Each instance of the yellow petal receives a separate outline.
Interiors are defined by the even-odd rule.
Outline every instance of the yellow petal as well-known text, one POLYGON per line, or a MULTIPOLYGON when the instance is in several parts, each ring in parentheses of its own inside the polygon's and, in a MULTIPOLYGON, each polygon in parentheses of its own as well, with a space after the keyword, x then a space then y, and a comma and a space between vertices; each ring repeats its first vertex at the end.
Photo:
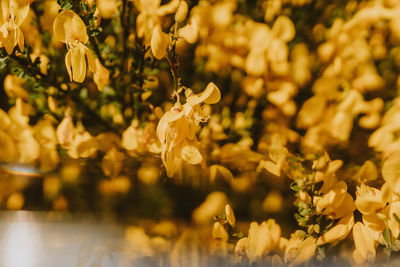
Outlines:
POLYGON ((180 29, 179 32, 179 36, 184 39, 184 40, 190 44, 192 44, 196 43, 198 39, 199 29, 197 24, 196 21, 193 20, 190 24, 188 24, 180 29))
POLYGON ((188 13, 188 9, 189 9, 188 5, 185 0, 181 0, 183 1, 180 1, 178 9, 176 12, 175 17, 175 21, 178 23, 180 23, 184 21, 188 13))
POLYGON ((70 78, 70 80, 71 82, 73 78, 72 73, 72 67, 71 62, 72 52, 70 51, 68 51, 65 58, 65 62, 66 68, 70 78))
POLYGON ((182 159, 186 161, 188 163, 194 165, 199 164, 203 159, 202 155, 201 154, 196 147, 187 145, 182 148, 181 155, 182 159))
POLYGON ((166 15, 169 14, 174 13, 178 8, 180 4, 180 0, 171 0, 169 3, 162 6, 158 8, 157 13, 157 15, 161 17, 166 15))
POLYGON ((221 94, 218 88, 214 83, 210 82, 206 88, 202 93, 191 95, 187 98, 187 103, 192 106, 194 106, 203 102, 207 104, 214 104, 219 102, 221 97, 221 94))
POLYGON ((221 239, 223 241, 227 241, 229 238, 229 236, 227 232, 223 226, 220 222, 215 222, 213 226, 212 233, 212 237, 215 239, 221 239))
POLYGON ((163 32, 159 24, 154 27, 153 32, 151 39, 151 49, 153 54, 155 58, 160 60, 165 57, 165 56, 167 52, 167 48, 169 44, 169 35, 163 32))
POLYGON ((280 166, 279 166, 271 161, 266 160, 262 160, 261 162, 260 160, 260 166, 264 168, 269 172, 274 175, 279 177, 281 174, 281 170, 280 166))
POLYGON ((232 227, 234 226, 236 221, 235 216, 233 210, 229 204, 228 203, 225 207, 225 212, 226 218, 228 222, 232 227))
POLYGON ((210 166, 210 181, 211 183, 214 182, 218 174, 222 176, 225 180, 225 181, 229 182, 234 179, 234 178, 230 170, 225 167, 221 165, 213 164, 215 165, 210 166))
POLYGON ((160 120, 157 126, 156 133, 161 143, 164 143, 166 138, 166 133, 168 126, 169 123, 177 120, 181 118, 184 114, 183 112, 177 109, 171 109, 171 110, 165 113, 160 120))
POLYGON ((71 57, 72 75, 74 81, 79 82, 83 82, 85 78, 86 74, 86 68, 85 51, 83 47, 79 46, 74 48, 70 49, 71 53, 71 57))
POLYGON ((294 38, 295 34, 295 28, 293 22, 287 17, 282 15, 277 18, 272 28, 272 31, 275 36, 285 42, 289 42, 290 41, 294 38))
POLYGON ((86 26, 82 19, 75 13, 71 10, 65 10, 59 13, 54 21, 53 26, 53 32, 55 35, 56 40, 65 43, 68 41, 73 42, 77 40, 83 43, 87 43, 88 37, 86 30, 86 26))
POLYGON ((399 165, 400 159, 400 155, 393 155, 384 161, 382 168, 382 175, 384 179, 387 183, 392 191, 399 194, 400 192, 400 163, 399 165))
POLYGON ((24 21, 28 15, 29 11, 29 1, 25 0, 16 0, 12 1, 9 1, 10 5, 10 7, 13 11, 14 12, 15 20, 16 25, 20 26, 24 21))

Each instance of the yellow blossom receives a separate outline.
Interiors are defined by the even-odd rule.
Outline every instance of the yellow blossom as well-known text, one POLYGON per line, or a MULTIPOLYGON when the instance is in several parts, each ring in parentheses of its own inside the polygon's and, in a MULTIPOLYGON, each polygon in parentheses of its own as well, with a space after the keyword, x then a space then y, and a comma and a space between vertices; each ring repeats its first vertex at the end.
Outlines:
POLYGON ((150 40, 152 39, 153 31, 157 25, 158 26, 161 27, 161 18, 166 15, 173 13, 177 10, 180 4, 181 0, 172 0, 168 3, 162 6, 160 0, 136 0, 134 1, 136 8, 141 12, 137 17, 136 22, 137 30, 137 34, 139 38, 144 38, 144 42, 146 45, 150 44, 150 40))
POLYGON ((101 65, 100 61, 96 60, 95 59, 92 52, 84 45, 88 42, 89 38, 86 32, 86 26, 82 19, 75 13, 71 10, 65 10, 58 14, 54 21, 53 30, 55 37, 57 41, 65 43, 68 49, 65 59, 66 67, 71 81, 82 82, 85 80, 87 66, 86 63, 86 57, 87 57, 90 69, 94 72, 94 79, 100 90, 108 83, 109 72, 101 65))
POLYGON ((23 22, 27 16, 29 12, 29 2, 24 0, 1 0, 0 3, 0 47, 5 47, 7 53, 11 55, 17 43, 21 51, 25 50, 24 49, 24 37, 22 32, 20 26, 23 22))
POLYGON ((219 102, 220 98, 220 90, 211 82, 202 93, 195 94, 189 89, 185 90, 187 103, 182 106, 178 101, 172 109, 164 113, 159 122, 156 130, 157 136, 162 145, 161 152, 161 157, 169 177, 172 177, 182 165, 184 161, 192 165, 199 164, 203 159, 201 154, 196 147, 195 127, 200 122, 204 122, 208 120, 208 116, 206 117, 201 106, 202 103, 209 104, 213 104, 219 102))
POLYGON ((357 208, 362 214, 367 215, 373 215, 381 211, 385 207, 388 200, 386 195, 381 190, 361 184, 361 186, 357 187, 356 198, 355 203, 357 208))

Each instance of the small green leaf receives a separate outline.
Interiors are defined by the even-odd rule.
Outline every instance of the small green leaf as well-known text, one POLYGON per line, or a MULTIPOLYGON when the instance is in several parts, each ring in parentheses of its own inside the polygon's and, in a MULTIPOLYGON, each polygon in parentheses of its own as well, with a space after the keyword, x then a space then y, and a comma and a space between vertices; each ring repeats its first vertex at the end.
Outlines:
POLYGON ((400 223, 400 219, 397 214, 393 213, 393 216, 395 220, 399 223, 400 223))
POLYGON ((292 182, 290 185, 290 188, 295 191, 297 192, 301 190, 300 189, 296 182, 292 182))
POLYGON ((387 247, 391 248, 393 244, 392 239, 392 235, 391 230, 386 228, 383 232, 383 237, 385 241, 387 247))

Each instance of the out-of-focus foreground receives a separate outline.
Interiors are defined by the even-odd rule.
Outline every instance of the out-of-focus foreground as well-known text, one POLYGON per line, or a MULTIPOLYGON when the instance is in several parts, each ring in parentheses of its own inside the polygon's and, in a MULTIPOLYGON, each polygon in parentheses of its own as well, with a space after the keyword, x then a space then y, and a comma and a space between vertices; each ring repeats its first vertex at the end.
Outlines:
POLYGON ((0 253, 4 266, 60 266, 63 258, 74 257, 77 266, 128 266, 134 264, 154 266, 257 265, 360 265, 375 264, 398 265, 400 245, 400 38, 400 0, 355 1, 323 0, 0 0, 0 209, 0 253))

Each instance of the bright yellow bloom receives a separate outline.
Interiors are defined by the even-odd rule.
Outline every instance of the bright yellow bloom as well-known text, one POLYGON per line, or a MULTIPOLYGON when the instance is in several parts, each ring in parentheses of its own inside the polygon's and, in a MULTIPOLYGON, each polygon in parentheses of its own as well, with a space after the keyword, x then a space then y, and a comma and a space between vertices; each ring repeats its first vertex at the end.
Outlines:
POLYGON ((195 94, 189 89, 186 90, 187 99, 187 103, 182 106, 180 103, 176 103, 173 108, 164 114, 161 118, 157 127, 156 133, 162 145, 161 153, 161 157, 169 177, 172 177, 182 165, 184 161, 192 165, 199 164, 203 159, 202 155, 195 146, 197 141, 195 135, 196 125, 200 122, 204 122, 208 120, 208 116, 205 116, 201 104, 213 104, 219 102, 221 96, 218 88, 211 82, 201 94, 195 94))
POLYGON ((249 258, 250 262, 261 260, 263 256, 267 255, 271 251, 278 247, 281 236, 281 229, 279 225, 272 219, 267 220, 269 221, 265 221, 259 225, 257 222, 251 222, 248 237, 243 238, 237 242, 235 249, 236 254, 240 254, 244 253, 249 258))
POLYGON ((374 215, 379 212, 381 212, 386 205, 387 199, 388 196, 384 194, 384 192, 378 189, 361 184, 361 186, 357 188, 355 204, 356 204, 358 210, 364 215, 374 215))
POLYGON ((136 0, 134 1, 136 8, 141 12, 137 17, 136 26, 137 24, 137 34, 139 38, 144 38, 144 42, 147 46, 149 44, 153 34, 153 31, 157 25, 161 26, 161 20, 163 16, 173 13, 177 10, 181 1, 179 0, 173 0, 166 4, 161 6, 161 0, 136 0))
POLYGON ((86 74, 86 65, 85 54, 89 54, 88 49, 85 45, 88 41, 88 36, 86 32, 86 26, 82 19, 75 13, 70 10, 65 10, 58 14, 54 22, 53 27, 53 31, 57 40, 66 44, 68 51, 66 55, 65 62, 67 70, 71 80, 78 82, 83 82, 86 74))
POLYGON ((22 52, 24 48, 24 37, 22 32, 20 26, 23 22, 27 16, 29 12, 29 2, 24 0, 0 0, 0 48, 5 47, 7 53, 11 55, 17 43, 22 52))
POLYGON ((94 73, 94 80, 99 89, 101 91, 108 82, 109 74, 108 70, 103 67, 98 59, 95 59, 92 53, 85 45, 88 42, 89 38, 86 31, 86 26, 82 19, 77 14, 70 10, 65 10, 57 15, 53 25, 53 31, 57 41, 65 43, 68 49, 65 60, 66 67, 71 80, 78 82, 83 82, 85 78, 87 66, 86 65, 86 57, 90 68, 94 73))

